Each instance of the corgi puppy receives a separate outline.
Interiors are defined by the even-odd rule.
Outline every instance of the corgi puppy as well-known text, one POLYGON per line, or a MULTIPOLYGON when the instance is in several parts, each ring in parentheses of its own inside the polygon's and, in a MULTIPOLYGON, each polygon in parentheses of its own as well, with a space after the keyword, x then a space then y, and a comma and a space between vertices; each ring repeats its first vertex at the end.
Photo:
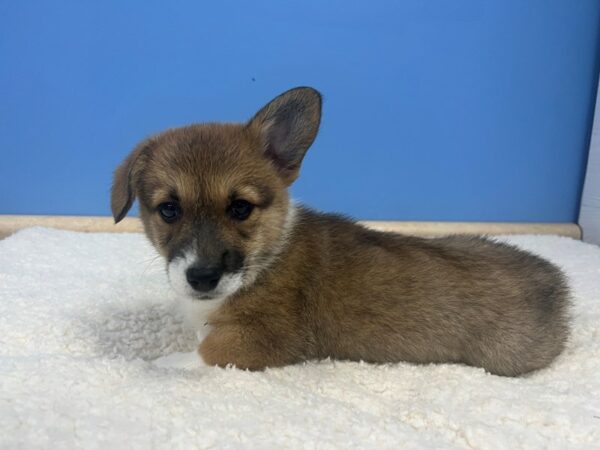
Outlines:
POLYGON ((460 363, 483 368, 493 374, 515 377, 547 366, 561 353, 568 337, 569 292, 562 272, 550 262, 515 247, 478 237, 456 236, 428 239, 370 230, 342 216, 321 213, 291 202, 287 189, 298 176, 303 157, 318 133, 321 113, 321 94, 310 87, 299 87, 281 94, 257 112, 246 124, 206 123, 168 130, 142 141, 115 171, 111 202, 115 223, 124 217, 137 197, 145 233, 166 262, 170 284, 190 304, 190 314, 196 314, 201 338, 197 357, 207 364, 256 370, 327 358, 378 363, 460 363))

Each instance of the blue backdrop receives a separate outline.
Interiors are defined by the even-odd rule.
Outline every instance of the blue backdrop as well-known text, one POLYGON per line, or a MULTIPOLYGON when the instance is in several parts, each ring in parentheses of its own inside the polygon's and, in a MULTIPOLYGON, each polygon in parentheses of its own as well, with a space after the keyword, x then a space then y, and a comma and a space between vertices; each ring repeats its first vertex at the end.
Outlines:
POLYGON ((0 12, 0 214, 109 214, 108 199, 112 170, 139 139, 167 127, 208 120, 238 121, 248 119, 261 105, 280 92, 296 85, 312 85, 324 93, 324 112, 321 133, 306 158, 302 176, 293 189, 295 197, 321 209, 341 211, 363 219, 528 221, 576 221, 590 132, 598 71, 600 2, 596 0, 415 0, 357 2, 347 1, 144 1, 115 1, 1 2, 0 12))

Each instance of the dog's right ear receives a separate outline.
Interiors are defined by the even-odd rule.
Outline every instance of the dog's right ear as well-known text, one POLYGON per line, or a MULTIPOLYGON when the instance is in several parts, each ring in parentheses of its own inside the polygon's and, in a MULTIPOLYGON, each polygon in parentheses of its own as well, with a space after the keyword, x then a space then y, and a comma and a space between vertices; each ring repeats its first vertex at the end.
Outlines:
POLYGON ((114 173, 111 195, 111 209, 115 223, 120 222, 126 215, 135 200, 137 188, 137 182, 141 168, 144 159, 143 154, 150 150, 150 141, 146 140, 138 145, 122 163, 117 168, 114 173))
POLYGON ((297 178, 302 161, 306 152, 316 137, 319 127, 321 115, 321 94, 316 90, 309 87, 298 87, 285 92, 274 99, 262 108, 249 122, 247 126, 258 132, 263 141, 263 152, 276 166, 283 180, 289 185, 297 178))

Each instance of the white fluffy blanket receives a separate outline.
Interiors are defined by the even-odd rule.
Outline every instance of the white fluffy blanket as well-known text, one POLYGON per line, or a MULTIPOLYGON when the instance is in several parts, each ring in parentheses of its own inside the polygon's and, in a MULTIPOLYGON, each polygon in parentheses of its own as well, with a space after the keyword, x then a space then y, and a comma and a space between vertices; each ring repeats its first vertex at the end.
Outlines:
POLYGON ((600 248, 566 238, 542 236, 518 236, 504 239, 553 260, 567 272, 574 294, 573 336, 567 350, 550 368, 522 378, 511 379, 490 375, 479 369, 458 365, 418 366, 404 363, 378 366, 361 363, 323 361, 257 373, 208 367, 189 369, 162 368, 152 362, 155 358, 195 348, 195 334, 186 329, 174 306, 163 265, 141 234, 88 234, 35 228, 24 230, 0 242, 0 447, 5 448, 343 448, 591 448, 600 446, 600 248))

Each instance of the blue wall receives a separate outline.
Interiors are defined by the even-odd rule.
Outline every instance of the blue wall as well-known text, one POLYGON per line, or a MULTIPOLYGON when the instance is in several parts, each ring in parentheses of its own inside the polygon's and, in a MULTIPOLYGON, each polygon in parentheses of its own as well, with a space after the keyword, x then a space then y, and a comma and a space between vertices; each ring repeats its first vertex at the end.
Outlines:
POLYGON ((208 120, 243 121, 273 96, 295 85, 313 85, 326 96, 321 133, 305 161, 302 176, 293 190, 296 197, 321 209, 342 211, 364 219, 531 221, 576 221, 592 118, 598 68, 600 5, 599 0, 418 0, 359 2, 339 1, 149 1, 2 2, 0 6, 0 214, 109 214, 108 197, 112 170, 139 139, 167 127, 208 120))

